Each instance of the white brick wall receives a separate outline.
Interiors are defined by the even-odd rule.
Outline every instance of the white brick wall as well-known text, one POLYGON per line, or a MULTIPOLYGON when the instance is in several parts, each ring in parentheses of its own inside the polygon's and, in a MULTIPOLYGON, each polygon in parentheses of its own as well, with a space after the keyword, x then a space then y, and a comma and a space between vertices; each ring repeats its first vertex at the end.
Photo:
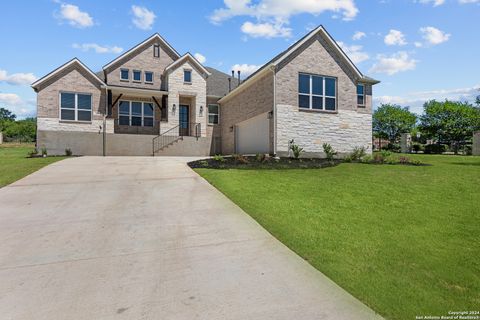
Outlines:
POLYGON ((339 110, 337 114, 332 114, 316 112, 299 111, 297 106, 283 105, 277 105, 277 148, 278 152, 288 152, 288 141, 294 138, 296 144, 303 148, 309 153, 323 153, 323 143, 329 143, 338 153, 348 153, 352 151, 354 147, 366 147, 368 152, 372 152, 372 135, 371 128, 372 118, 371 114, 361 113, 355 111, 345 110, 339 110))
MULTIPOLYGON (((99 127, 103 126, 103 120, 94 120, 90 123, 84 123, 62 122, 57 118, 37 118, 37 131, 64 131, 87 132, 95 132, 104 131, 99 127)), ((114 124, 113 119, 107 119, 107 124, 106 129, 107 133, 114 133, 114 124)))

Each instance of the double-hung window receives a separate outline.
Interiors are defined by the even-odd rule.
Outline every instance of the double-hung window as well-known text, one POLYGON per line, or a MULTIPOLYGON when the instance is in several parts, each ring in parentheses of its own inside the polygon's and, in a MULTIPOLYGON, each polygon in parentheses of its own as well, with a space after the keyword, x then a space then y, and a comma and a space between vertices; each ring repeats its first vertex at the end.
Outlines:
POLYGON ((135 126, 154 127, 154 110, 153 103, 146 102, 124 101, 120 101, 119 106, 119 125, 131 126, 135 126))
POLYGON ((145 71, 145 83, 153 83, 153 72, 147 71, 145 71))
POLYGON ((191 83, 192 81, 192 71, 190 70, 184 70, 184 82, 187 83, 191 83))
POLYGON ((337 82, 336 78, 315 75, 300 73, 299 76, 299 108, 304 109, 318 110, 335 111, 336 109, 336 92, 337 82))
POLYGON ((92 118, 92 96, 89 94, 72 93, 62 92, 60 94, 60 120, 69 121, 84 121, 89 122, 92 118))
POLYGON ((130 80, 129 79, 129 69, 121 69, 120 72, 120 79, 126 81, 130 80))
POLYGON ((133 81, 137 82, 141 82, 141 73, 143 73, 139 70, 133 70, 133 81))
POLYGON ((358 84, 357 87, 357 103, 358 107, 365 107, 365 86, 362 84, 358 84))
POLYGON ((218 124, 219 122, 219 105, 217 104, 209 104, 208 107, 208 124, 218 124))

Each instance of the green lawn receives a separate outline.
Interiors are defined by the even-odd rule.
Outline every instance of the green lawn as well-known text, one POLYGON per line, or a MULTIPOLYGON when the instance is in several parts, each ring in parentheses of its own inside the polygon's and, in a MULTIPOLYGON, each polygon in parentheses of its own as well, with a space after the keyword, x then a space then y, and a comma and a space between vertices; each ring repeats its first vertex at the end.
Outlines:
POLYGON ((34 144, 0 144, 0 188, 24 177, 29 174, 34 172, 47 165, 63 159, 63 157, 32 158, 26 158, 28 152, 34 149, 34 144))
POLYGON ((356 164, 342 164, 336 167, 320 169, 270 170, 227 170, 197 169, 196 171, 241 207, 277 238, 346 290, 388 319, 415 319, 415 315, 447 315, 448 311, 480 310, 480 157, 419 155, 414 157, 433 165, 424 167, 356 164))

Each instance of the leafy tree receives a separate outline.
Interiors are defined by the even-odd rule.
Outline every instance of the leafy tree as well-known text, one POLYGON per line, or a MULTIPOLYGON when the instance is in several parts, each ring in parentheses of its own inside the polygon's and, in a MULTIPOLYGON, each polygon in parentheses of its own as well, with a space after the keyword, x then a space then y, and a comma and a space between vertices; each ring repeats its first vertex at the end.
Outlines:
POLYGON ((407 107, 402 107, 397 105, 387 104, 383 104, 373 113, 373 128, 374 136, 379 138, 388 139, 393 144, 399 139, 402 133, 410 133, 415 126, 417 119, 416 115, 409 111, 407 107))
POLYGON ((5 108, 0 108, 0 121, 15 121, 16 117, 16 115, 12 113, 12 112, 5 108))
POLYGON ((28 142, 34 142, 36 139, 36 118, 28 118, 24 120, 14 121, 4 121, 5 126, 3 130, 4 132, 5 140, 9 141, 28 142))
POLYGON ((420 125, 422 132, 430 138, 435 140, 440 144, 450 144, 457 155, 459 148, 472 138, 473 132, 480 129, 480 108, 472 106, 471 104, 464 102, 457 102, 449 101, 439 102, 432 100, 424 104, 424 113, 421 117, 421 121, 420 125))

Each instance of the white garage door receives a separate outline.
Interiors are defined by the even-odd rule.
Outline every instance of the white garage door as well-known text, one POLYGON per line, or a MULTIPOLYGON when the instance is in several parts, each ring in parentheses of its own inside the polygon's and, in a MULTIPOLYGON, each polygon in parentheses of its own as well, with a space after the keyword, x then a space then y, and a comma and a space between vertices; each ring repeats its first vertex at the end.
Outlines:
POLYGON ((236 152, 239 154, 255 154, 260 153, 265 154, 270 152, 269 143, 269 124, 268 113, 265 113, 237 124, 236 129, 236 152))

